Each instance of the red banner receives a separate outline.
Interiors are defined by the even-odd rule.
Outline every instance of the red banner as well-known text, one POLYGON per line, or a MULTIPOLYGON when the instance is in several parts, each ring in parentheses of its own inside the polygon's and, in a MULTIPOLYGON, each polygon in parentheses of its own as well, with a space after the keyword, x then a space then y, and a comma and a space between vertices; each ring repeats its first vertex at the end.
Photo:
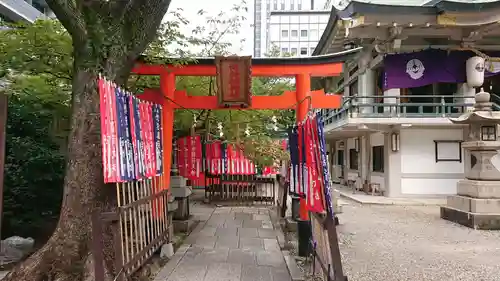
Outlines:
POLYGON ((202 162, 201 139, 199 136, 190 136, 186 137, 180 138, 177 141, 179 174, 191 180, 199 180, 202 174, 202 162))
POLYGON ((116 118, 116 99, 115 92, 116 86, 110 82, 108 82, 108 86, 107 88, 109 96, 108 103, 108 133, 110 145, 110 156, 111 182, 120 182, 119 164, 118 149, 119 149, 118 142, 117 126, 118 126, 116 118))
POLYGON ((313 212, 320 213, 324 212, 324 208, 322 199, 321 195, 321 178, 318 172, 317 159, 317 155, 316 151, 317 147, 314 142, 313 135, 313 131, 311 119, 307 119, 305 123, 305 128, 304 132, 305 136, 306 152, 306 161, 308 176, 308 187, 306 195, 307 203, 309 211, 313 212))

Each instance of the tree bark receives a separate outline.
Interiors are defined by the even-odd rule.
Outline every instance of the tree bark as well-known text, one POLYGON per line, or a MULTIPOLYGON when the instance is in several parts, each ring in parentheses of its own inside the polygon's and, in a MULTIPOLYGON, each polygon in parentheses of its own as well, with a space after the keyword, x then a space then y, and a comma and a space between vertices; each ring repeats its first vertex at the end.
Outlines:
MULTIPOLYGON (((72 83, 72 105, 71 128, 69 138, 63 200, 59 221, 54 233, 44 246, 21 264, 14 268, 10 274, 5 277, 4 281, 68 281, 93 280, 93 259, 90 252, 91 234, 91 214, 96 211, 102 212, 111 211, 117 207, 114 187, 103 184, 102 155, 100 132, 100 123, 99 94, 97 88, 97 77, 100 72, 120 85, 124 84, 136 59, 153 39, 164 15, 165 15, 171 0, 125 1, 85 1, 47 0, 48 4, 73 38, 74 54, 74 63, 72 83)), ((105 230, 105 267, 108 274, 108 279, 112 279, 119 269, 114 268, 114 261, 110 228, 105 230)))

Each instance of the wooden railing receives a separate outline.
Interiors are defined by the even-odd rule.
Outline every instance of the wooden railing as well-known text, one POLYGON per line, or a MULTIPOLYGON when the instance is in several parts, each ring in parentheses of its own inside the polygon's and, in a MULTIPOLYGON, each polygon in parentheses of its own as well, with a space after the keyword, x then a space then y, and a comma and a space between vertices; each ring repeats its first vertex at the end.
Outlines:
POLYGON ((95 275, 95 281, 105 281, 104 257, 103 250, 105 245, 104 236, 104 231, 107 227, 111 226, 115 263, 114 267, 116 272, 114 280, 128 280, 164 243, 168 242, 171 224, 168 215, 168 190, 160 190, 161 177, 156 178, 116 184, 118 204, 117 210, 113 212, 101 213, 96 212, 92 216, 92 229, 93 235, 92 252, 94 257, 95 275))

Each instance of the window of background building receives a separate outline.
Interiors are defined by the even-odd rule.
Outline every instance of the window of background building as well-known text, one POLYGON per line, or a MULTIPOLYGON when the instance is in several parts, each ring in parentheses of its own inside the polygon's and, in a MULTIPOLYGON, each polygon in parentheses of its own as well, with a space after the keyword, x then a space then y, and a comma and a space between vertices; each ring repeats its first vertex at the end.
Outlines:
POLYGON ((311 39, 315 40, 317 38, 318 34, 317 32, 319 32, 315 29, 311 29, 309 32, 311 39))
POLYGON ((355 149, 349 149, 349 168, 352 170, 358 170, 358 151, 357 153, 355 149))
POLYGON ((283 38, 287 38, 288 36, 288 30, 283 30, 281 31, 281 35, 283 38))
POLYGON ((296 54, 297 56, 297 48, 291 48, 291 55, 295 56, 296 54))
POLYGON ((298 0, 298 6, 297 4, 298 8, 297 6, 298 10, 302 10, 302 0, 298 0))
POLYGON ((280 10, 281 8, 281 10, 285 10, 285 0, 281 0, 280 10))
POLYGON ((301 37, 307 37, 308 32, 306 31, 308 30, 301 30, 300 35, 301 33, 301 37))
POLYGON ((290 9, 293 10, 295 9, 294 4, 294 0, 291 0, 290 3, 290 9))
POLYGON ((273 3, 273 9, 276 10, 278 9, 278 0, 274 0, 273 3))
POLYGON ((384 146, 375 146, 373 147, 372 148, 372 153, 373 157, 372 162, 372 171, 375 172, 384 172, 384 146))
POLYGON ((297 37, 298 35, 298 31, 296 30, 292 30, 291 33, 292 38, 293 37, 297 37))
POLYGON ((266 9, 269 13, 270 9, 270 0, 267 0, 266 5, 266 9))
POLYGON ((307 55, 307 48, 303 47, 300 49, 300 54, 303 55, 307 55))
POLYGON ((344 165, 344 150, 338 150, 337 153, 337 165, 342 166, 344 165))
POLYGON ((282 54, 287 54, 288 52, 288 48, 282 48, 281 50, 282 54))
POLYGON ((313 55, 315 49, 316 48, 312 47, 310 49, 310 54, 313 55))

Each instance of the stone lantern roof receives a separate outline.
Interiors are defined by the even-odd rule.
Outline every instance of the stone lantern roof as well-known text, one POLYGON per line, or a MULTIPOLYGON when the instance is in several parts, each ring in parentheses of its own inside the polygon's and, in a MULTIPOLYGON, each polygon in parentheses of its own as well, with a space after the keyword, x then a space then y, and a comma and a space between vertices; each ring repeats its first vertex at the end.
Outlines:
POLYGON ((457 118, 450 118, 450 121, 456 124, 461 124, 484 123, 500 123, 500 112, 496 111, 492 111, 492 104, 490 101, 490 94, 481 89, 481 91, 475 95, 475 103, 473 112, 468 112, 463 114, 457 118))

